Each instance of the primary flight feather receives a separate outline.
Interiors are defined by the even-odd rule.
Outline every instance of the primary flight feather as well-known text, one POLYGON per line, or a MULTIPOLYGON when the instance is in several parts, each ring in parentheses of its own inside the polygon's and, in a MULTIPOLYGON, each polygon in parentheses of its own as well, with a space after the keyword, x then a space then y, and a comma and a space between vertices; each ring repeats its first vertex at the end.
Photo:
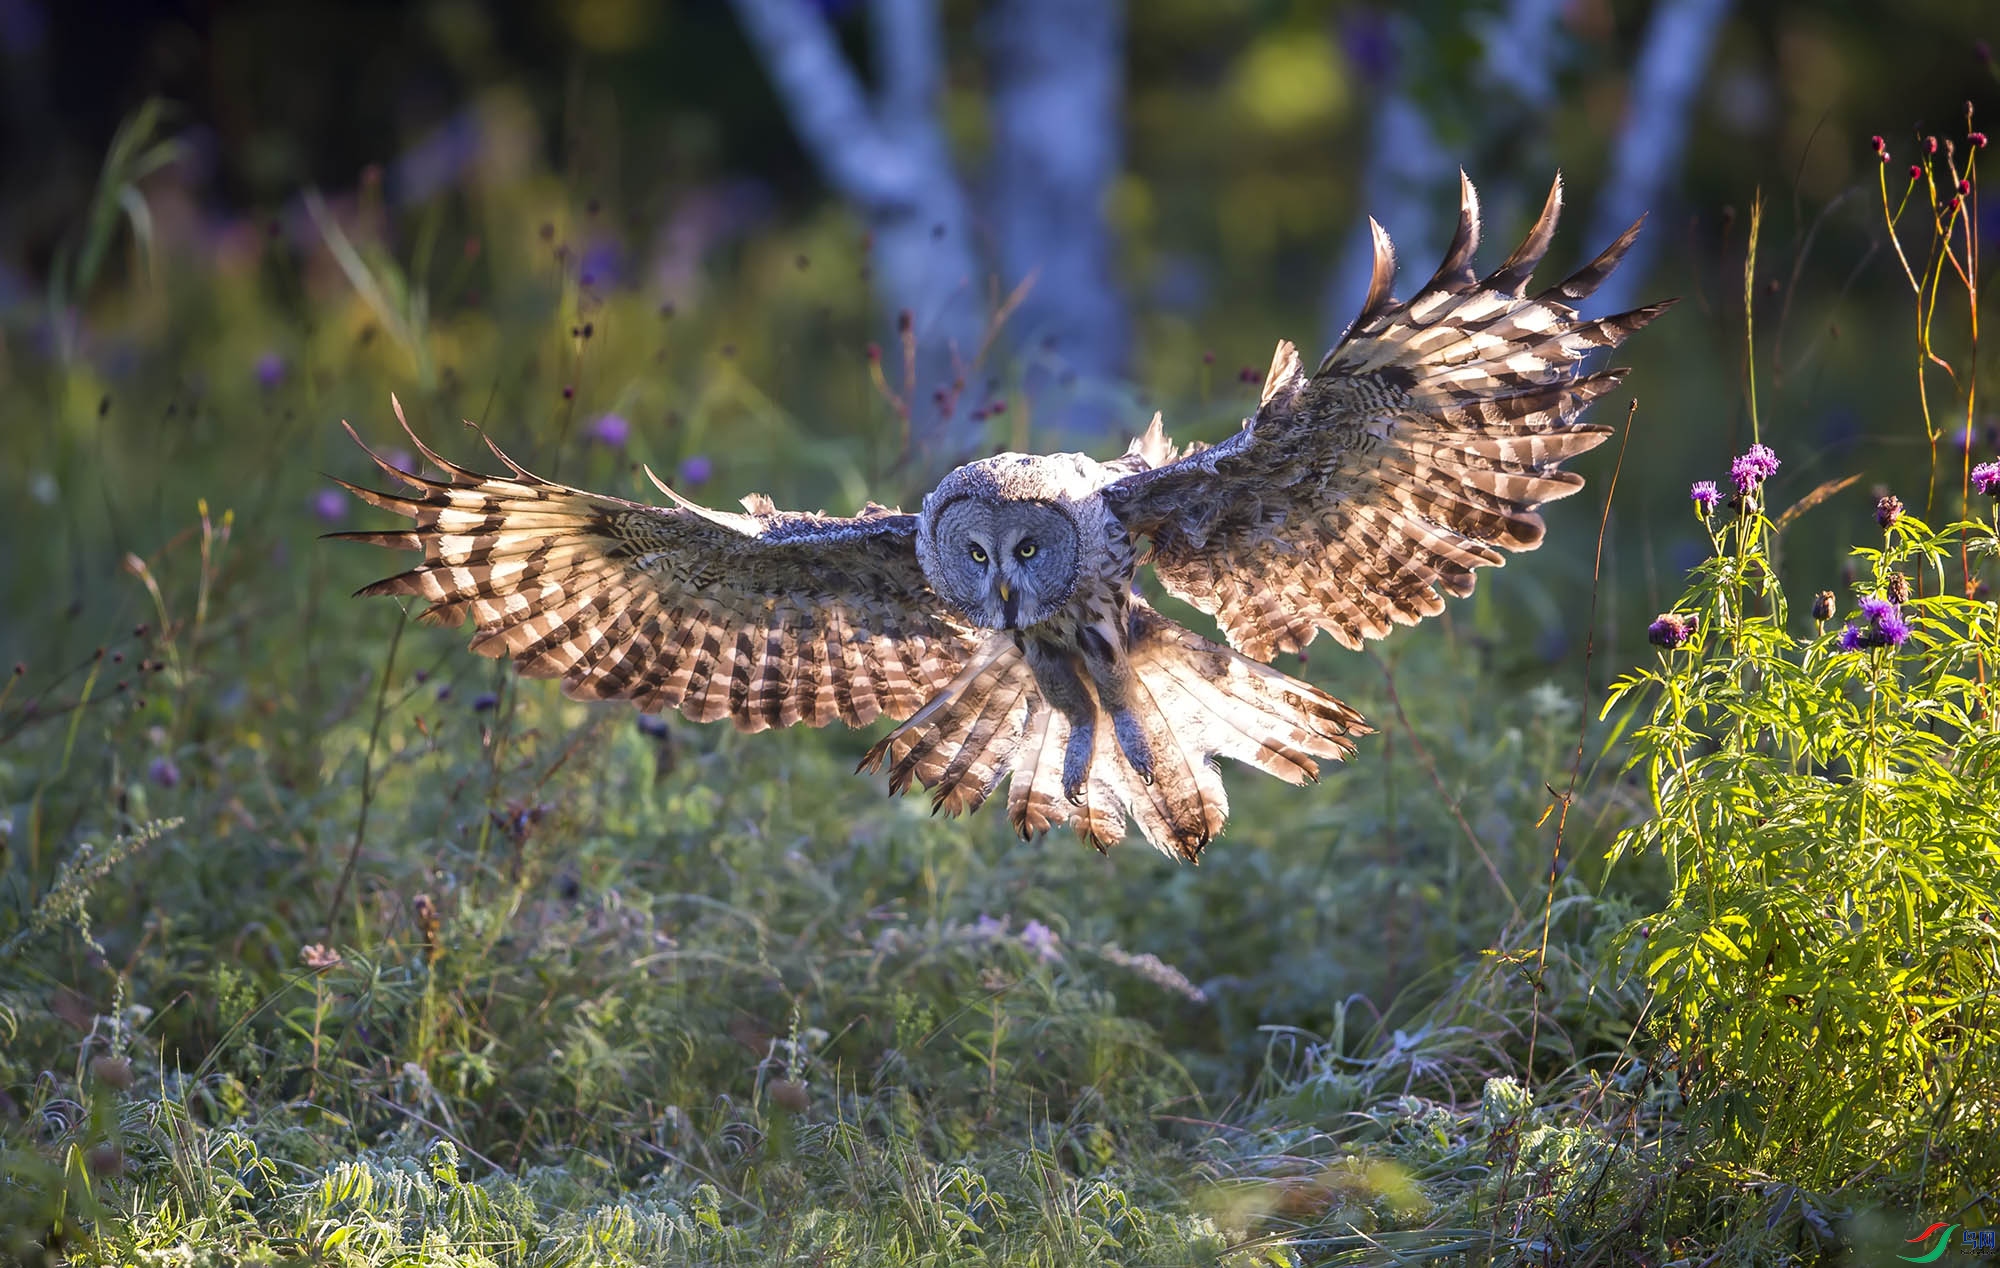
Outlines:
POLYGON ((510 474, 485 477, 416 444, 445 478, 429 479, 370 455, 409 495, 346 486, 369 504, 409 517, 412 528, 334 536, 422 552, 417 567, 361 591, 429 599, 428 620, 477 623, 472 647, 584 699, 619 699, 744 728, 901 720, 863 761, 899 792, 918 782, 947 813, 974 810, 1006 781, 1009 821, 1025 836, 1065 823, 1101 850, 1123 837, 1128 819, 1162 852, 1192 861, 1225 826, 1228 799, 1214 758, 1233 758, 1298 785, 1316 779, 1319 760, 1345 758, 1368 727, 1346 704, 1261 662, 1305 647, 1322 630, 1349 649, 1442 610, 1445 596, 1471 593, 1475 570, 1541 543, 1540 506, 1582 486, 1560 463, 1603 442, 1610 429, 1575 421, 1588 402, 1616 384, 1623 370, 1582 371, 1587 354, 1616 346, 1669 305, 1584 321, 1573 308, 1610 274, 1637 234, 1636 224, 1575 275, 1531 297, 1527 279, 1550 243, 1562 201, 1559 180, 1523 243, 1484 280, 1470 266, 1480 236, 1476 192, 1463 180, 1458 228, 1438 272, 1408 301, 1393 300, 1394 255, 1374 221, 1375 271, 1359 317, 1310 374, 1290 343, 1280 343, 1257 410, 1228 441, 1176 450, 1154 423, 1121 457, 1003 454, 954 469, 911 515, 872 504, 854 518, 781 511, 754 495, 740 514, 699 507, 660 484, 671 505, 654 507, 540 480, 494 449, 510 474), (1136 570, 1149 564, 1166 591, 1215 616, 1233 651, 1173 623, 1132 592, 1136 570))

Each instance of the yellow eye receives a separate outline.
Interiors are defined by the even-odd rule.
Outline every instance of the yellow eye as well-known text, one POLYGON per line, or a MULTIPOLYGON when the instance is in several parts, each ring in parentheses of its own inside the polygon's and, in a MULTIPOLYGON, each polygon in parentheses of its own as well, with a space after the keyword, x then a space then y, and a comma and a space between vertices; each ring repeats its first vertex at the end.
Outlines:
POLYGON ((1024 560, 1032 558, 1036 553, 1038 548, 1034 542, 1024 541, 1017 545, 1015 553, 1019 559, 1024 560))
POLYGON ((972 558, 976 563, 985 564, 988 560, 988 556, 985 550, 977 544, 970 546, 970 553, 972 558))

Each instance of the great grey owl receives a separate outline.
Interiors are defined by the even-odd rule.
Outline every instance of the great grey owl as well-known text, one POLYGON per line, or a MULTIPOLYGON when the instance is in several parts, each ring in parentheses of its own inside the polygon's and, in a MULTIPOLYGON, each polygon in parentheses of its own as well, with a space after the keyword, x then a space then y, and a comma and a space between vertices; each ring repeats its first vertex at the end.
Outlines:
POLYGON ((1611 429, 1573 421, 1623 370, 1581 371, 1586 354, 1617 345, 1668 305, 1583 321, 1572 306, 1603 282, 1636 237, 1637 224, 1570 278, 1529 298, 1528 277, 1550 244, 1562 200, 1559 179, 1524 242, 1483 281, 1470 268, 1480 232, 1476 194, 1463 179, 1460 220, 1442 265, 1411 301, 1394 301, 1392 245, 1373 220, 1374 275, 1358 318, 1310 374, 1289 342, 1279 344, 1256 410, 1226 442, 1174 449, 1157 418, 1120 458, 1005 453, 952 470, 910 515, 872 504, 852 518, 783 511, 753 494, 741 514, 698 507, 653 477, 670 506, 645 505, 545 482, 494 450, 511 475, 483 477, 418 446, 446 478, 434 480, 374 458, 411 496, 347 487, 372 505, 413 519, 412 529, 338 536, 423 552, 419 566, 360 592, 428 598, 427 620, 478 623, 471 647, 585 699, 618 699, 743 728, 903 719, 863 760, 898 793, 917 781, 946 813, 974 810, 1009 777, 1008 818, 1024 837, 1066 822, 1100 850, 1122 838, 1128 814, 1157 849, 1190 861, 1224 828, 1228 803, 1215 758, 1240 760, 1296 785, 1316 779, 1319 759, 1346 758, 1367 726, 1339 699, 1260 663, 1327 633, 1348 649, 1443 610, 1443 595, 1469 595, 1476 570, 1541 542, 1540 504, 1576 492, 1583 480, 1558 464, 1603 442, 1611 429), (1135 593, 1135 571, 1149 563, 1163 588, 1215 617, 1233 652, 1173 623, 1135 593))

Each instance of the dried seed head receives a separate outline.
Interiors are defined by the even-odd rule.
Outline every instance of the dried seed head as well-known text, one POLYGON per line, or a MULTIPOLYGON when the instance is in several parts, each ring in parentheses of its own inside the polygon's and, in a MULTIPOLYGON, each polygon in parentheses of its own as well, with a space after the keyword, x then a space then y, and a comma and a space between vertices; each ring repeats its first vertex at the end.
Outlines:
POLYGON ((1812 607, 1812 618, 1817 622, 1823 623, 1831 619, 1835 610, 1835 594, 1829 590, 1822 590, 1816 594, 1812 607))

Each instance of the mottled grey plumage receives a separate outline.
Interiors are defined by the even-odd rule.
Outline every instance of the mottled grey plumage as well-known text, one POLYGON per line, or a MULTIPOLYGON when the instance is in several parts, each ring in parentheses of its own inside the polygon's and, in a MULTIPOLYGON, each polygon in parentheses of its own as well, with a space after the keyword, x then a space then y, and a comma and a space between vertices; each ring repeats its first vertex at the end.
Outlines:
POLYGON ((1177 451, 1154 423, 1119 459, 1004 454, 953 470, 911 516, 872 504, 855 518, 783 512, 753 495, 740 515, 701 508, 660 485, 672 505, 653 507, 546 483, 494 450, 511 475, 485 478, 418 447, 447 477, 437 481, 375 462, 417 493, 406 498, 347 486, 373 505, 411 517, 412 530, 336 536, 423 551, 422 564, 361 592, 429 598, 428 620, 477 622, 473 647, 587 699, 617 699, 744 727, 904 719, 864 760, 900 792, 916 781, 950 814, 975 809, 1007 779, 1009 820, 1025 836, 1066 822, 1100 849, 1119 840, 1129 816, 1158 849, 1192 861, 1225 824, 1228 802, 1214 758, 1240 760, 1298 785, 1316 779, 1319 760, 1347 757, 1366 725, 1346 704, 1258 662, 1306 646, 1322 629, 1348 648, 1442 610, 1444 594, 1469 594, 1476 570, 1541 542, 1539 506, 1582 485, 1558 464, 1601 443, 1610 429, 1572 421, 1623 372, 1579 373, 1581 358, 1640 329, 1667 305, 1586 322, 1569 306, 1600 284, 1633 241, 1637 225, 1565 282, 1528 299, 1526 281, 1550 242, 1561 203, 1559 181, 1527 238, 1497 272, 1479 281, 1469 265, 1478 241, 1477 195, 1465 181, 1458 230, 1440 269, 1407 304, 1392 300, 1393 252, 1377 225, 1375 277, 1356 323, 1310 375, 1289 343, 1279 345, 1258 409, 1229 441, 1177 451), (1214 615, 1234 652, 1173 624, 1133 593, 1133 575, 1147 561, 1167 591, 1214 615))

